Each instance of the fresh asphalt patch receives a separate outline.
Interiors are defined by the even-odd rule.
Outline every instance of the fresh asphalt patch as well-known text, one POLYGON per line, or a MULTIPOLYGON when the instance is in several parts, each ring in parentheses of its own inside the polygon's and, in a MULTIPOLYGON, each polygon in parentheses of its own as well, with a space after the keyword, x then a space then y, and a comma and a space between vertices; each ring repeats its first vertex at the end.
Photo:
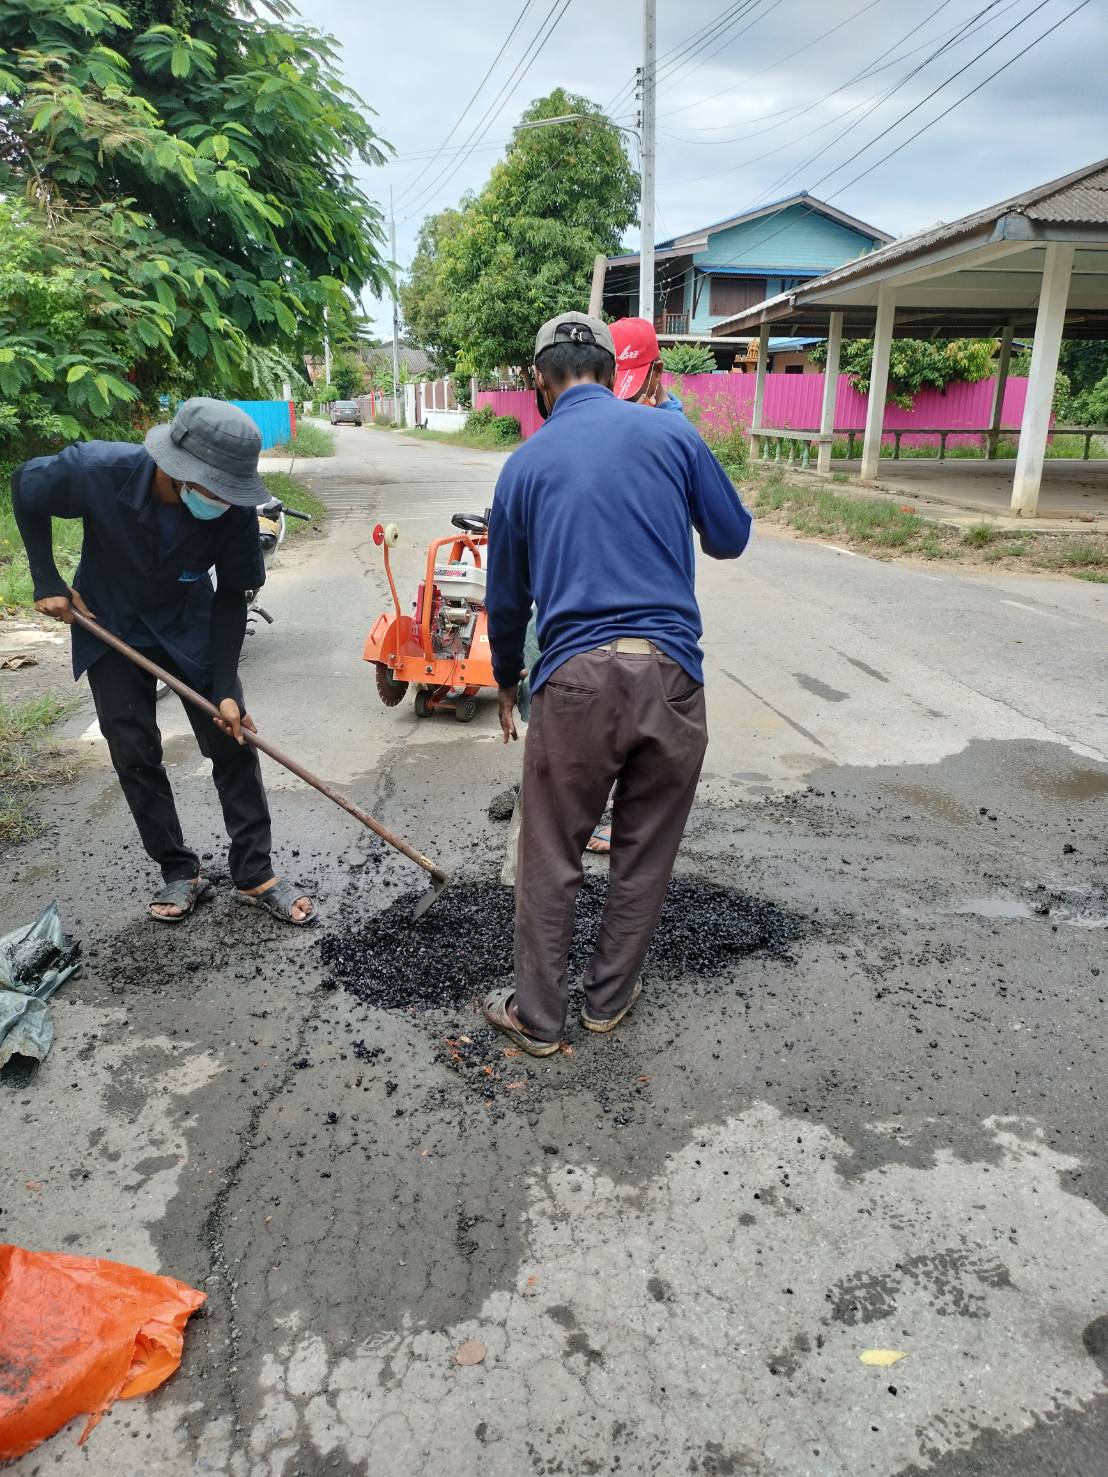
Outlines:
MULTIPOLYGON (((401 896, 382 912, 349 929, 327 934, 321 941, 321 960, 332 978, 366 1006, 397 1010, 437 1010, 454 1008, 512 974, 514 892, 493 881, 475 881, 451 886, 416 924, 409 920, 419 893, 401 896)), ((756 955, 785 957, 806 926, 800 916, 768 901, 694 877, 678 874, 671 882, 645 969, 673 981, 685 977, 714 980, 741 960, 756 955)), ((608 891, 605 878, 587 877, 578 896, 575 929, 569 959, 570 978, 579 977, 593 952, 608 891)))

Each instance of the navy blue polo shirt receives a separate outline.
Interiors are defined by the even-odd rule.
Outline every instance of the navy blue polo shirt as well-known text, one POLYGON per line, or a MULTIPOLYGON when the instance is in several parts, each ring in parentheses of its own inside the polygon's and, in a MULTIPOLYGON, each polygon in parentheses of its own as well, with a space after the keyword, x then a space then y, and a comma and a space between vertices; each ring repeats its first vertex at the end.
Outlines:
POLYGON ((525 633, 535 604, 539 655, 528 676, 533 694, 565 661, 622 637, 646 637, 683 667, 693 681, 702 683, 701 622, 695 591, 694 529, 705 555, 723 560, 739 557, 748 543, 752 521, 727 474, 688 419, 621 401, 600 384, 580 383, 560 394, 548 420, 506 463, 497 482, 490 522, 486 607, 494 674, 501 687, 515 684, 524 663, 525 633))
MULTIPOLYGON (((265 582, 256 509, 232 507, 217 519, 202 521, 183 511, 168 517, 151 492, 156 465, 142 445, 96 441, 71 445, 58 455, 31 459, 13 475, 13 504, 27 543, 36 600, 68 592, 47 551, 31 546, 26 525, 45 516, 83 520, 83 548, 73 583, 101 624, 125 640, 142 630, 174 660, 191 683, 204 691, 213 677, 210 628, 214 589, 208 571, 214 567, 219 588, 230 593, 258 589, 265 582)), ((107 649, 93 634, 72 625, 73 675, 79 678, 107 649)))

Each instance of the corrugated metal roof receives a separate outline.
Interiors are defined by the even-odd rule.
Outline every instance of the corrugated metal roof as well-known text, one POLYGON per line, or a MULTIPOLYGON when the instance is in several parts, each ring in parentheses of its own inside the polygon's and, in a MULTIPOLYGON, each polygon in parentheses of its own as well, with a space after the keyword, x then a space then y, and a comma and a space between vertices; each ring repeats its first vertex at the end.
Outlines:
POLYGON ((796 290, 799 297, 857 274, 909 257, 941 243, 968 234, 1006 215, 1023 214, 1030 219, 1071 223, 1108 224, 1108 160, 1101 161, 949 223, 942 223, 910 237, 903 238, 827 273, 816 282, 796 290))
POLYGON ((1067 222, 1108 223, 1108 167, 1079 182, 1058 191, 1027 207, 1025 212, 1031 219, 1067 222))

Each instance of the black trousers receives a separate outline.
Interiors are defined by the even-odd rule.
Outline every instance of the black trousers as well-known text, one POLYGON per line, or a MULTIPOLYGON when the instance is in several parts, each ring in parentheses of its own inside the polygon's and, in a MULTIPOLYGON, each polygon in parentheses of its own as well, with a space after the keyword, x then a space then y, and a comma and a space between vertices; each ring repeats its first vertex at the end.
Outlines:
MULTIPOLYGON (((199 856, 185 844, 169 781, 162 760, 162 742, 156 716, 156 680, 115 651, 108 651, 87 670, 99 725, 147 854, 159 864, 165 882, 195 878, 200 872, 199 856)), ((230 841, 229 868, 236 887, 253 888, 272 878, 270 816, 256 750, 221 733, 210 718, 187 702, 184 706, 202 755, 212 761, 214 779, 230 841)), ((157 647, 143 653, 176 676, 186 679, 166 652, 157 647)), ((245 711, 242 687, 237 680, 232 695, 245 711)))

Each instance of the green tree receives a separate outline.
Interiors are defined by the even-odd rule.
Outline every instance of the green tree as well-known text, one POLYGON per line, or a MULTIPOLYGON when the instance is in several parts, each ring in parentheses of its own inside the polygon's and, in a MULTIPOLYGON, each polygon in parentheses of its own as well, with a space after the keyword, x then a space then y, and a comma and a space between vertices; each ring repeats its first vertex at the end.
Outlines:
POLYGON ((717 367, 713 353, 703 345, 695 344, 677 344, 660 350, 664 369, 669 373, 677 375, 710 373, 715 371, 717 367))
POLYGON ((349 400, 361 394, 364 388, 364 375, 361 365, 351 357, 343 357, 334 364, 332 374, 332 384, 337 398, 349 400))
POLYGON ((1083 340, 1067 340, 1062 342, 1058 365, 1067 375, 1074 392, 1079 394, 1093 389, 1108 373, 1108 341, 1083 340))
POLYGON ((446 329, 460 347, 455 367, 463 372, 486 373, 501 364, 529 367, 537 325, 560 311, 586 308, 595 254, 616 252, 623 232, 637 220, 638 181, 617 131, 604 121, 597 106, 584 97, 558 89, 526 110, 523 123, 568 114, 588 115, 579 121, 519 132, 476 199, 464 202, 459 225, 440 246, 442 288, 450 305, 446 329))
POLYGON ((450 370, 456 362, 460 347, 451 328, 451 299, 443 279, 443 253, 446 245, 458 235, 464 217, 459 209, 448 208, 425 219, 418 236, 416 250, 405 282, 400 289, 400 303, 407 334, 414 346, 424 349, 441 369, 450 370))
POLYGON ((41 433, 50 415, 68 417, 54 428, 68 436, 168 392, 235 391, 255 376, 252 362, 265 350, 290 366, 321 340, 325 306, 337 325, 353 317, 352 295, 387 283, 381 214, 353 178, 352 160, 378 164, 385 157, 359 99, 341 82, 333 40, 296 22, 285 0, 259 0, 257 7, 228 0, 5 0, 0 59, 0 191, 7 213, 0 230, 33 243, 41 284, 25 253, 16 252, 16 279, 7 281, 8 320, 0 324, 0 428, 21 436, 41 433), (28 293, 49 320, 21 323, 11 316, 28 293))
MULTIPOLYGON (((973 383, 989 377, 994 371, 995 340, 962 339, 921 341, 908 339, 894 339, 890 356, 887 401, 908 409, 921 389, 928 388, 943 390, 949 384, 959 382, 973 383)), ((873 340, 849 340, 842 345, 840 368, 863 393, 868 389, 872 364, 873 340)), ((826 345, 820 343, 810 351, 812 362, 823 364, 826 359, 826 345)))

